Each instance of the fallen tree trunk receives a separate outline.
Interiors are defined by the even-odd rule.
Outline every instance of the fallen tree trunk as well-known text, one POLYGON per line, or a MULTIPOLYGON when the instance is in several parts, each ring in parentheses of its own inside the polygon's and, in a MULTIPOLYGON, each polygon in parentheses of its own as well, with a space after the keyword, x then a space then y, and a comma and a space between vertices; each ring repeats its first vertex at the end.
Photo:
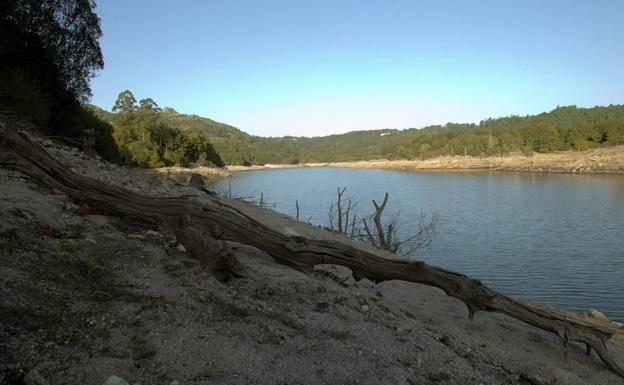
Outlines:
POLYGON ((18 170, 35 180, 75 199, 93 204, 109 213, 133 217, 150 223, 178 228, 182 226, 196 235, 183 237, 182 241, 187 250, 198 249, 197 245, 189 243, 203 233, 215 239, 229 240, 251 245, 270 254, 279 262, 301 270, 307 270, 319 264, 334 264, 344 266, 352 270, 356 279, 366 278, 376 282, 400 280, 436 287, 466 304, 471 318, 478 311, 499 312, 544 330, 557 334, 564 342, 573 341, 584 343, 590 352, 593 348, 610 370, 624 377, 624 369, 609 355, 605 342, 615 335, 624 335, 624 328, 606 320, 594 319, 575 313, 524 301, 504 295, 467 276, 418 262, 385 258, 382 252, 367 251, 345 240, 313 239, 277 231, 217 197, 206 195, 207 203, 186 197, 172 198, 156 198, 143 195, 72 172, 52 158, 43 147, 34 142, 24 132, 19 134, 0 126, 0 140, 3 146, 0 162, 6 167, 18 170))

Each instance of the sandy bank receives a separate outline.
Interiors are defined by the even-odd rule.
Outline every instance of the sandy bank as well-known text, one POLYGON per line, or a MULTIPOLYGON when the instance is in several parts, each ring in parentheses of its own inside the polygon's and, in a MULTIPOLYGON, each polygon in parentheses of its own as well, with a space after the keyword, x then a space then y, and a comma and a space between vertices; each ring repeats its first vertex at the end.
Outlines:
POLYGON ((241 171, 266 170, 267 169, 281 169, 300 168, 305 167, 308 165, 300 164, 263 164, 265 165, 242 166, 233 165, 227 166, 227 170, 232 172, 241 171))
POLYGON ((346 162, 328 163, 327 166, 340 167, 367 168, 379 168, 405 170, 489 170, 512 171, 542 172, 579 173, 624 173, 624 146, 614 146, 579 152, 570 151, 544 154, 536 153, 532 156, 514 155, 499 157, 482 157, 446 156, 423 160, 379 160, 356 162, 346 162))
POLYGON ((624 146, 614 146, 578 152, 570 151, 543 154, 537 153, 531 156, 526 156, 517 154, 498 157, 445 156, 422 160, 376 160, 343 162, 309 163, 298 165, 271 165, 246 167, 240 166, 229 166, 228 170, 235 171, 303 167, 326 167, 369 168, 404 170, 485 170, 531 172, 580 173, 624 173, 624 146))

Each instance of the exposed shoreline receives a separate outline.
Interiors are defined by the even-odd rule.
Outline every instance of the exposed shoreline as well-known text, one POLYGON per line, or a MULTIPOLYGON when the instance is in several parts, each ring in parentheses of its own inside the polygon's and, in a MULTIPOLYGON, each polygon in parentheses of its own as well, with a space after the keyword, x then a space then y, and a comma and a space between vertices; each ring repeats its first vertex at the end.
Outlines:
POLYGON ((317 167, 366 168, 375 169, 410 170, 435 171, 480 171, 485 170, 498 171, 560 173, 605 174, 624 174, 624 146, 614 146, 583 151, 565 151, 553 153, 536 153, 531 156, 516 154, 502 156, 482 157, 460 156, 445 156, 421 160, 372 160, 360 161, 292 164, 269 164, 261 166, 228 166, 227 170, 232 172, 258 170, 290 168, 317 167))
MULTIPOLYGON (((0 168, 0 272, 4 278, 0 282, 0 374, 11 379, 34 373, 53 384, 101 384, 114 373, 132 383, 231 384, 317 383, 476 384, 619 384, 622 380, 575 344, 563 349, 557 336, 500 314, 480 312, 471 320, 464 304, 433 287, 397 281, 377 283, 367 280, 355 280, 350 270, 327 264, 305 273, 278 263, 261 250, 235 242, 221 242, 244 267, 246 276, 220 283, 180 245, 173 229, 149 227, 126 218, 109 216, 87 204, 41 187, 16 171, 0 168)), ((50 155, 76 173, 156 198, 182 196, 201 201, 207 197, 184 182, 193 169, 148 170, 114 165, 91 158, 73 149, 42 141, 50 155)), ((229 204, 273 228, 288 228, 302 235, 332 239, 336 236, 278 213, 234 199, 229 204)), ((624 343, 618 335, 607 342, 614 359, 622 363, 624 343)))

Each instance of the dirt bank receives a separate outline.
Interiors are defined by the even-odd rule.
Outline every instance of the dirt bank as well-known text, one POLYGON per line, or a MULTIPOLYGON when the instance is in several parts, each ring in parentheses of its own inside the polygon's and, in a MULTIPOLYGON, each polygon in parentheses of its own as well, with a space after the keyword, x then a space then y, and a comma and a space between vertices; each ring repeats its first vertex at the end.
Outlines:
POLYGON ((247 167, 241 166, 229 166, 228 169, 232 171, 267 169, 274 168, 313 167, 379 168, 384 169, 409 170, 487 170, 533 172, 578 173, 624 173, 624 146, 614 146, 582 151, 569 151, 543 154, 539 153, 528 156, 517 154, 498 157, 446 156, 422 160, 374 160, 345 162, 307 163, 299 165, 272 165, 247 167))
POLYGON ((476 157, 446 156, 423 160, 380 160, 356 162, 348 162, 328 163, 327 166, 340 167, 369 168, 379 168, 405 170, 490 170, 536 172, 581 173, 624 173, 624 146, 614 146, 579 152, 570 151, 544 154, 536 153, 532 156, 512 155, 501 157, 476 157))

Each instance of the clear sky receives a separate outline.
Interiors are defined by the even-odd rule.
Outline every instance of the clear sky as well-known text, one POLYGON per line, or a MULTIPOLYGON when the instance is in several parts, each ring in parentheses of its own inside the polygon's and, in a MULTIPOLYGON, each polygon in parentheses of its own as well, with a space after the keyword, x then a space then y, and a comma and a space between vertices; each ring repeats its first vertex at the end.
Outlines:
POLYGON ((436 1, 296 0, 273 1, 199 0, 100 0, 96 10, 102 21, 105 67, 92 82, 93 104, 110 110, 119 92, 129 88, 137 98, 152 97, 161 106, 170 106, 183 113, 193 113, 231 124, 253 134, 267 136, 298 135, 311 136, 365 129, 418 127, 450 122, 478 122, 482 118, 539 113, 563 105, 591 106, 624 103, 624 0, 440 0, 436 1))

